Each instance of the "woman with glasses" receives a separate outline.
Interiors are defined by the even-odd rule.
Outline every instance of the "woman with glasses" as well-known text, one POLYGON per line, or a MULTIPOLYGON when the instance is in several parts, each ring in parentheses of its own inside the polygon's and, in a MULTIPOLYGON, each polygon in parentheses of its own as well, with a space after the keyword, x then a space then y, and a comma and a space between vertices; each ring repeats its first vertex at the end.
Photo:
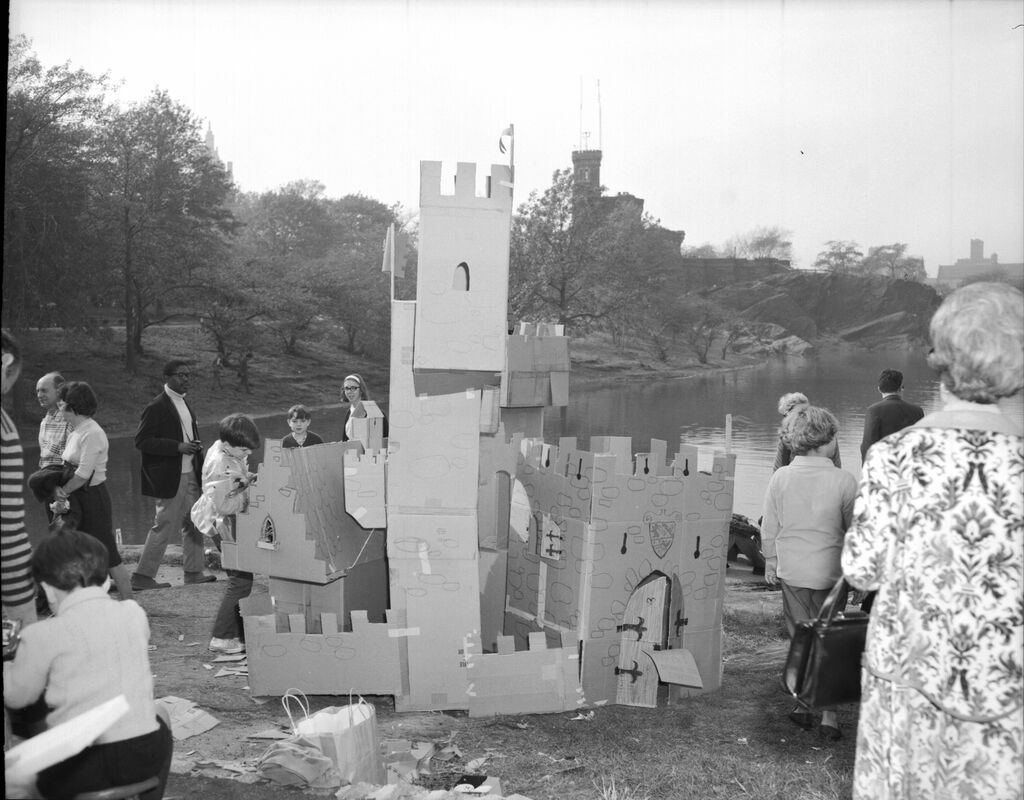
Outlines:
MULTIPOLYGON (((345 377, 342 388, 341 399, 342 403, 346 403, 350 406, 343 431, 341 441, 345 442, 353 438, 354 432, 353 419, 366 417, 367 413, 362 403, 370 399, 366 383, 360 375, 352 374, 345 377)), ((383 437, 388 437, 388 425, 386 415, 383 421, 383 437)))
POLYGON ((133 599, 133 593, 130 576, 122 561, 113 533, 111 500, 106 484, 107 465, 109 446, 106 434, 93 417, 98 407, 97 397, 87 382, 71 381, 61 386, 58 405, 71 431, 62 456, 65 465, 77 465, 69 480, 55 488, 54 514, 60 515, 70 507, 69 497, 73 496, 80 516, 75 526, 77 530, 90 534, 105 546, 108 556, 108 569, 122 599, 133 599))

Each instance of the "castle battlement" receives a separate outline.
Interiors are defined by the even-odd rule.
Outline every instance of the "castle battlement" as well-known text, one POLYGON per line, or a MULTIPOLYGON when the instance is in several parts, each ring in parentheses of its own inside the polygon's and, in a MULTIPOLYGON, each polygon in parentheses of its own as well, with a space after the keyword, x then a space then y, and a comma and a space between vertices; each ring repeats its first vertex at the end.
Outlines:
POLYGON ((445 194, 441 193, 442 161, 420 161, 420 202, 421 208, 444 206, 463 208, 476 208, 510 212, 512 207, 512 178, 510 168, 506 165, 492 164, 486 181, 487 193, 484 197, 477 196, 476 185, 477 164, 468 162, 457 162, 454 194, 445 194))
POLYGON ((687 519, 713 520, 726 519, 731 514, 732 484, 736 456, 683 443, 670 466, 665 461, 664 441, 654 440, 649 453, 631 454, 629 437, 593 437, 594 444, 613 452, 592 452, 569 446, 560 448, 532 438, 523 441, 518 476, 526 487, 534 513, 553 517, 557 520, 569 519, 578 520, 601 530, 618 523, 639 522, 664 514, 686 514, 687 519))

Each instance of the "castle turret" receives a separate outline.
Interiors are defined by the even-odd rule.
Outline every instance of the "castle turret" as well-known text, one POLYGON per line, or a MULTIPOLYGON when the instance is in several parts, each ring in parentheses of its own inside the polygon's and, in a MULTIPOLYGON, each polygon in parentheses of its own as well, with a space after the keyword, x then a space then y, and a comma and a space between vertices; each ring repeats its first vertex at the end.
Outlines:
POLYGON ((579 188, 584 188, 598 193, 601 185, 600 178, 600 167, 602 156, 602 150, 578 150, 572 152, 574 185, 579 188))

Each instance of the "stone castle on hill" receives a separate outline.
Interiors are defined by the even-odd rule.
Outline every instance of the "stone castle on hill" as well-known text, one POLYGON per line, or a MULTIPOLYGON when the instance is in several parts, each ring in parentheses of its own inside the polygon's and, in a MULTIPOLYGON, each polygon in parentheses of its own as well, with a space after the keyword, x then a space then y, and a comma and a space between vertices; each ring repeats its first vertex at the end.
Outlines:
MULTIPOLYGON (((658 233, 671 240, 668 250, 677 254, 679 274, 691 288, 710 288, 760 280, 768 276, 790 270, 790 261, 772 258, 753 259, 729 257, 698 258, 684 257, 680 251, 687 232, 659 228, 658 233)), ((596 200, 602 213, 607 214, 625 205, 632 206, 639 217, 643 212, 644 200, 626 192, 621 192, 614 195, 601 195, 600 171, 603 153, 595 148, 572 151, 573 177, 574 190, 590 193, 596 200)))

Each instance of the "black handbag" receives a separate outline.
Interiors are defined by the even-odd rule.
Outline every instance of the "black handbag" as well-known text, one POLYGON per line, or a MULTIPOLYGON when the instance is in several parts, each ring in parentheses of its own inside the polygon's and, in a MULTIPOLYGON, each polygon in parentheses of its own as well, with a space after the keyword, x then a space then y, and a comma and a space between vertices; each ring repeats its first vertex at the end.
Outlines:
POLYGON ((839 704, 859 700, 861 692, 861 661, 870 617, 859 610, 836 613, 839 599, 846 596, 848 587, 842 577, 828 595, 815 619, 801 621, 796 624, 782 676, 783 688, 802 705, 811 709, 827 708, 839 704))

